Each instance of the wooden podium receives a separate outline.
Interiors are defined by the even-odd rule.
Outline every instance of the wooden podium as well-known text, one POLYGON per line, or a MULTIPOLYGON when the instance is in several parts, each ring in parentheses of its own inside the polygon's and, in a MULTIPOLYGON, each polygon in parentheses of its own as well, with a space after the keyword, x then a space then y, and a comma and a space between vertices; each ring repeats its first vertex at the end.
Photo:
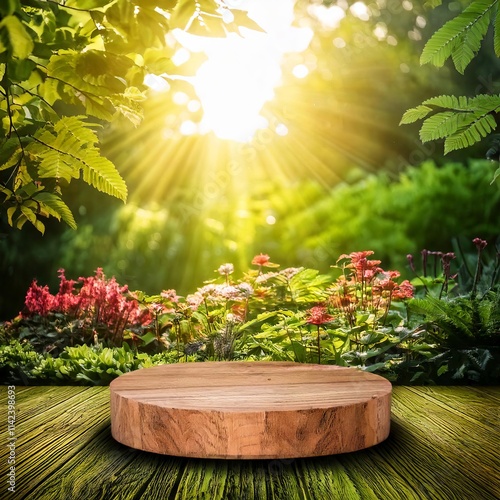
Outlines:
POLYGON ((200 362, 172 364, 137 370, 120 376, 110 384, 111 400, 111 428, 113 437, 118 441, 131 447, 151 452, 176 456, 229 459, 263 459, 309 457, 350 452, 372 446, 387 438, 390 428, 391 383, 382 377, 355 369, 334 366, 285 362, 200 362))

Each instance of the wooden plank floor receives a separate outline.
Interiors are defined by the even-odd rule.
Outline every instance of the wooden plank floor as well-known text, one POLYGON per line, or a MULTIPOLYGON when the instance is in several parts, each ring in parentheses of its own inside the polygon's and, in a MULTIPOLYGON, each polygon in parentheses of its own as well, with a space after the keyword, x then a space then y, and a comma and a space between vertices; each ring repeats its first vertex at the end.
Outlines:
POLYGON ((7 387, 0 387, 0 420, 2 428, 0 499, 115 500, 264 499, 288 500, 373 499, 449 499, 484 500, 500 498, 500 387, 395 387, 393 393, 391 434, 387 441, 372 448, 349 454, 310 459, 237 461, 182 459, 133 450, 114 441, 110 434, 109 387, 16 387, 15 494, 8 491, 7 478, 9 451, 7 447, 7 387))

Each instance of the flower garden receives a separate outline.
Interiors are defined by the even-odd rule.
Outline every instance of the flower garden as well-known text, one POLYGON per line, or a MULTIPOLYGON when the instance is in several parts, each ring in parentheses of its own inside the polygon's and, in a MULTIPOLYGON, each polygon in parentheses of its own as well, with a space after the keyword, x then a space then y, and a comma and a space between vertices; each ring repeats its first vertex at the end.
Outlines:
POLYGON ((3 379, 10 383, 43 384, 106 385, 114 378, 128 371, 166 363, 198 362, 219 360, 250 361, 265 360, 331 364, 353 367, 380 374, 396 384, 495 384, 500 380, 500 296, 498 288, 500 261, 498 248, 492 258, 486 255, 487 242, 475 237, 473 244, 478 253, 459 262, 454 253, 423 250, 418 258, 408 254, 408 266, 414 274, 413 280, 402 279, 398 270, 385 270, 370 250, 341 255, 327 274, 301 267, 283 269, 266 254, 255 255, 249 269, 239 276, 231 263, 222 264, 215 272, 217 276, 183 298, 171 289, 152 296, 130 289, 97 269, 94 276, 68 280, 63 269, 59 271, 59 290, 53 295, 48 288, 34 281, 27 292, 24 308, 17 317, 1 325, 0 369, 3 379))

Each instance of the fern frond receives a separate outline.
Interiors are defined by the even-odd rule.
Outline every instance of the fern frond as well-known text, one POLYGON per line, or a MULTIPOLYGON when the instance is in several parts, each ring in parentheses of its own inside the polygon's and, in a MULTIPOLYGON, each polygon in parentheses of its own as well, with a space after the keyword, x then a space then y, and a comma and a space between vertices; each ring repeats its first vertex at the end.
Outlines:
POLYGON ((73 137, 79 144, 95 145, 99 142, 96 134, 90 127, 90 125, 84 122, 86 118, 85 116, 68 116, 62 118, 55 124, 54 129, 57 134, 61 134, 67 137, 73 137))
POLYGON ((500 95, 481 94, 469 99, 469 105, 470 109, 475 111, 484 113, 489 112, 496 112, 500 110, 500 95))
POLYGON ((418 120, 426 117, 433 109, 428 106, 420 105, 410 109, 405 112, 399 124, 400 125, 413 123, 418 120))
POLYGON ((464 129, 453 134, 446 138, 444 146, 444 153, 446 154, 451 151, 464 148, 472 145, 488 135, 496 128, 496 122, 494 118, 491 114, 487 114, 477 119, 471 124, 464 129))
POLYGON ((497 11, 494 23, 494 50, 497 57, 500 57, 500 8, 498 8, 497 11))
POLYGON ((448 136, 456 132, 459 126, 458 123, 458 117, 459 115, 452 111, 446 111, 435 114, 424 121, 420 130, 420 138, 422 142, 426 142, 443 138, 448 136))
POLYGON ((463 111, 465 112, 470 111, 470 106, 468 98, 464 96, 443 95, 439 96, 436 96, 426 100, 421 104, 429 106, 430 105, 452 110, 457 111, 463 111))
POLYGON ((465 69, 480 49, 481 43, 488 29, 491 17, 491 11, 489 10, 473 24, 470 27, 460 38, 460 40, 452 54, 452 59, 456 69, 459 73, 464 74, 465 69))
POLYGON ((60 220, 61 219, 69 225, 72 229, 76 229, 77 226, 72 213, 68 206, 57 195, 46 192, 40 192, 33 196, 34 200, 41 204, 41 208, 47 210, 48 214, 60 220))
POLYGON ((76 169, 71 157, 69 157, 65 154, 53 149, 48 148, 41 156, 41 161, 38 170, 38 176, 41 178, 47 178, 64 179, 69 183, 72 178, 79 178, 79 171, 76 169))
POLYGON ((110 195, 114 196, 123 201, 127 200, 127 187, 122 177, 120 176, 113 163, 104 157, 96 150, 89 150, 79 162, 82 168, 82 176, 83 180, 100 191, 110 195))
POLYGON ((469 57, 471 52, 474 53, 484 37, 486 32, 492 11, 498 2, 498 0, 476 0, 469 5, 461 14, 446 23, 429 39, 424 48, 420 60, 421 64, 431 63, 438 67, 443 66, 444 62, 457 50, 462 54, 456 56, 459 63, 457 69, 462 72, 470 61, 469 57), (461 42, 466 48, 460 47, 461 42))

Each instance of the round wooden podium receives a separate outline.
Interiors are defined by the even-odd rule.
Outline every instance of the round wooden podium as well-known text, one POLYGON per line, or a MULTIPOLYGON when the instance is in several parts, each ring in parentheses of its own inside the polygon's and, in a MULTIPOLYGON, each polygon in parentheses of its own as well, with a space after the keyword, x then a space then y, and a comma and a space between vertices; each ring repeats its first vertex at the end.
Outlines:
POLYGON ((382 377, 355 369, 332 366, 283 362, 202 362, 164 365, 135 371, 120 376, 110 384, 111 400, 111 432, 116 440, 131 447, 151 452, 186 457, 233 459, 262 459, 308 457, 350 452, 372 446, 387 438, 390 428, 391 383, 382 377))

